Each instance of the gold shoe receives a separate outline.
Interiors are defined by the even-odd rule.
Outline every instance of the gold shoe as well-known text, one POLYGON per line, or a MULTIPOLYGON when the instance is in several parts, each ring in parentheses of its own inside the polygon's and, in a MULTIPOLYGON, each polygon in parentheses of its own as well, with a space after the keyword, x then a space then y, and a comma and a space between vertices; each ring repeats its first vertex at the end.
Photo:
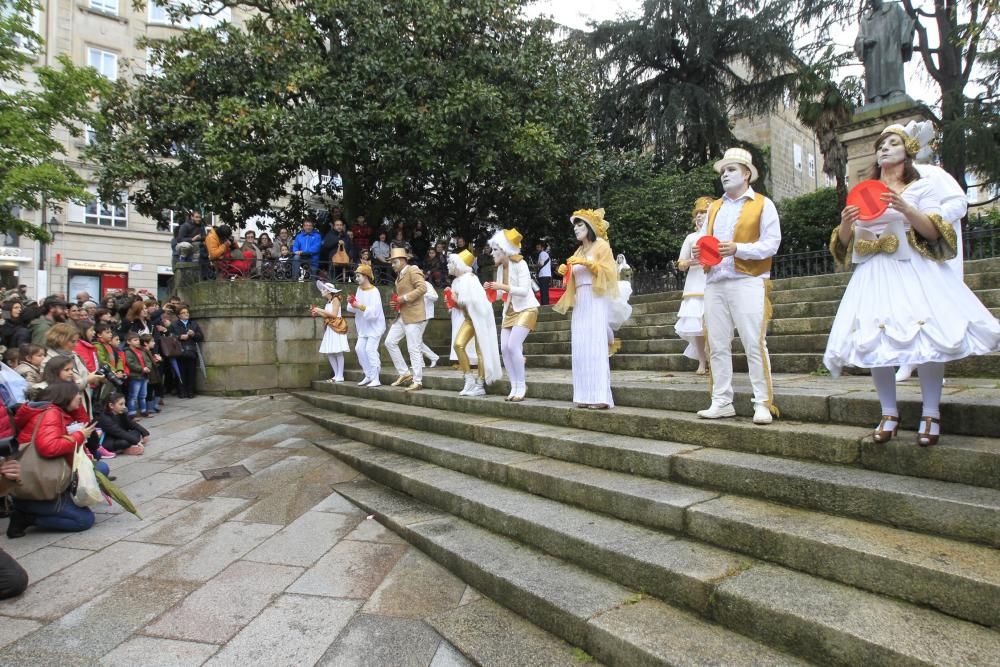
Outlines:
POLYGON ((422 383, 414 382, 413 383, 406 387, 404 391, 418 391, 422 389, 422 383))
POLYGON ((922 416, 921 420, 923 428, 917 433, 916 440, 916 445, 923 447, 934 446, 938 444, 940 434, 931 434, 931 424, 935 423, 939 425, 940 432, 940 419, 926 416, 922 416))
POLYGON ((622 343, 621 339, 615 337, 608 347, 608 356, 610 357, 616 354, 620 350, 622 343))
POLYGON ((883 415, 879 424, 875 431, 873 431, 872 436, 873 440, 877 443, 885 443, 891 440, 898 432, 899 421, 899 417, 883 415), (896 423, 891 430, 886 430, 884 427, 887 421, 892 421, 896 423))
POLYGON ((398 377, 395 381, 390 384, 394 387, 400 386, 407 382, 410 382, 412 379, 412 375, 407 373, 398 377))

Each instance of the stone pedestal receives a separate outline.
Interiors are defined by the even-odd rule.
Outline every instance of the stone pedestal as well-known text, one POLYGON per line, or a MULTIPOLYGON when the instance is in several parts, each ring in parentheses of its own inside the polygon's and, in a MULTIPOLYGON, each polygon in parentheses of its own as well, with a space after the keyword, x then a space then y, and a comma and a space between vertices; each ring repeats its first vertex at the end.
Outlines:
POLYGON ((874 153, 874 143, 885 127, 891 124, 900 124, 904 126, 912 120, 920 122, 931 118, 929 110, 923 105, 906 98, 897 103, 883 105, 869 109, 864 108, 853 116, 851 122, 838 130, 838 139, 847 147, 848 161, 847 172, 849 187, 869 178, 869 173, 875 162, 874 153))

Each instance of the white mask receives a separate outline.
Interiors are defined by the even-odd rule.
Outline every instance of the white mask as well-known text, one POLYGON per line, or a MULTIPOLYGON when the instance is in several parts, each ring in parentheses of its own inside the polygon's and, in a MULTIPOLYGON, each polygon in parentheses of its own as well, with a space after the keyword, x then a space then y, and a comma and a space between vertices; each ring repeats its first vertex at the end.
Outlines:
POLYGON ((574 233, 577 240, 582 242, 587 239, 589 230, 589 228, 587 224, 579 221, 574 223, 574 233))
POLYGON ((496 264, 506 264, 508 257, 498 246, 491 246, 491 254, 493 259, 496 264))
POLYGON ((905 160, 906 156, 906 150, 902 140, 895 135, 891 135, 883 141, 878 150, 877 155, 877 161, 879 166, 899 164, 905 160))
POLYGON ((739 165, 732 164, 724 166, 720 178, 723 188, 727 193, 740 190, 747 181, 748 177, 739 165))

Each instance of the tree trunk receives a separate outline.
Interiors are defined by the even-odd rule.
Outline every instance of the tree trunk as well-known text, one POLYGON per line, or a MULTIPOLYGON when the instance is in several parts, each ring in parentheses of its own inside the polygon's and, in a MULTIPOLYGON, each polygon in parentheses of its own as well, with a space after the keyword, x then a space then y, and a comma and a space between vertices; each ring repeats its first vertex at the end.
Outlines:
POLYGON ((963 191, 967 191, 968 187, 966 176, 966 151, 967 139, 962 123, 965 116, 966 99, 963 92, 964 84, 960 79, 954 79, 950 81, 939 81, 942 92, 942 106, 941 110, 942 132, 941 159, 943 167, 958 183, 962 187, 963 191))

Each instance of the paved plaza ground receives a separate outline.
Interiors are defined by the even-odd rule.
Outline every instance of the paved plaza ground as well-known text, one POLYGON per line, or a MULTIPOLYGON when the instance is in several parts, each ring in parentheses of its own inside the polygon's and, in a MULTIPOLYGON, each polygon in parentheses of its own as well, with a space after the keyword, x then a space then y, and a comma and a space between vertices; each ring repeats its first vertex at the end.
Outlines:
POLYGON ((27 569, 32 584, 21 598, 0 602, 0 665, 140 665, 147 667, 214 665, 405 665, 447 667, 472 664, 442 634, 453 636, 476 661, 490 665, 495 648, 516 635, 523 646, 504 657, 529 664, 571 664, 577 661, 571 648, 492 603, 332 491, 331 485, 356 478, 359 474, 311 444, 333 436, 293 413, 297 400, 281 395, 236 399, 201 397, 193 401, 172 400, 160 416, 145 420, 154 437, 144 457, 120 457, 110 462, 118 483, 141 508, 142 521, 116 507, 100 506, 97 525, 78 535, 35 531, 15 541, 0 536, 0 545, 27 569), (200 471, 242 465, 249 476, 206 481, 200 471))

